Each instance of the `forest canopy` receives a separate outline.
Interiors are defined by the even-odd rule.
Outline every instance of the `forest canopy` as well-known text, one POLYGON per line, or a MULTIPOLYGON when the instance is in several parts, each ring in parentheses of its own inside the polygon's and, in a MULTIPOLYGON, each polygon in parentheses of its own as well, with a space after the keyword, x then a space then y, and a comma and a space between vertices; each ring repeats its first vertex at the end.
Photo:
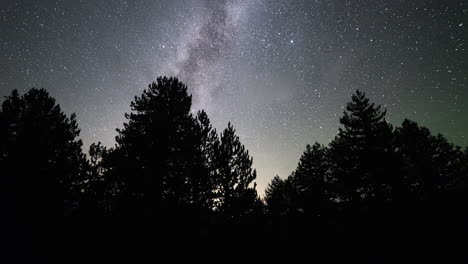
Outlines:
MULTIPOLYGON (((0 169, 2 173, 1 198, 5 225, 14 227, 7 234, 10 246, 44 255, 69 254, 79 247, 83 255, 117 254, 119 248, 125 247, 131 252, 139 252, 144 248, 152 248, 160 241, 197 241, 203 244, 213 240, 253 242, 254 237, 262 236, 270 242, 295 240, 309 235, 317 250, 333 237, 345 240, 352 238, 374 248, 373 240, 385 242, 417 233, 420 248, 438 247, 436 240, 454 236, 461 229, 466 236, 467 204, 468 150, 452 144, 441 134, 433 135, 430 130, 411 120, 405 120, 396 128, 386 120, 386 110, 371 102, 364 92, 355 91, 341 118, 339 131, 328 145, 317 143, 307 145, 295 170, 286 178, 274 176, 261 199, 256 190, 256 172, 252 165, 253 159, 245 148, 231 123, 220 133, 213 128, 205 111, 191 112, 192 98, 187 92, 187 86, 174 77, 160 77, 132 101, 122 129, 117 129, 116 144, 111 149, 98 142, 91 145, 87 154, 83 152, 76 115, 66 116, 46 90, 33 88, 21 95, 15 90, 3 101, 0 113, 0 169), (17 239, 18 234, 27 238, 30 248, 17 239), (425 240, 425 231, 431 234, 431 240, 425 240), (142 245, 136 246, 130 242, 139 240, 142 245), (376 238, 376 229, 382 235, 376 238)), ((350 249, 354 246, 337 245, 336 249, 350 249)), ((402 247, 410 245, 411 241, 402 241, 402 247)))

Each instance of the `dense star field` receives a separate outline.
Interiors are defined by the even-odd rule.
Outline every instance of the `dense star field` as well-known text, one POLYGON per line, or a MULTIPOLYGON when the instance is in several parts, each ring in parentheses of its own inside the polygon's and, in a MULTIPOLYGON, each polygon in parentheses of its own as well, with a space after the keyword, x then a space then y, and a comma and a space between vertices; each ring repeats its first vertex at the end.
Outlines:
POLYGON ((254 166, 258 172, 258 189, 260 194, 275 174, 285 177, 294 169, 306 144, 317 141, 326 145, 336 134, 343 109, 356 89, 363 91, 374 101, 388 110, 388 120, 398 126, 404 118, 408 118, 446 136, 452 143, 468 146, 468 123, 465 116, 468 111, 467 21, 468 5, 467 1, 391 1, 377 0, 345 1, 269 1, 265 0, 179 1, 17 1, 2 0, 0 6, 0 96, 6 96, 14 89, 24 92, 33 87, 46 88, 68 114, 75 111, 86 150, 91 143, 99 141, 108 146, 115 145, 116 128, 122 127, 124 115, 135 95, 140 95, 147 85, 161 75, 176 76, 189 87, 189 92, 193 94, 193 110, 204 109, 219 132, 231 121, 242 141, 254 159, 254 166))

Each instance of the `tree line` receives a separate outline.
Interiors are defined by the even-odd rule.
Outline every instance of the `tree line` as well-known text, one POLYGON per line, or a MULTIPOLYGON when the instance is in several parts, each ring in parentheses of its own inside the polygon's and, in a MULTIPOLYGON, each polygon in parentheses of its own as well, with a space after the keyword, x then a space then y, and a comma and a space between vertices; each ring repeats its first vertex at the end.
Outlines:
POLYGON ((221 245, 229 244, 236 248, 256 248, 260 239, 265 246, 280 243, 295 245, 304 238, 309 242, 302 245, 329 257, 338 251, 356 252, 359 243, 366 245, 365 255, 371 256, 389 249, 391 241, 400 239, 402 250, 407 250, 416 244, 417 250, 442 249, 435 241, 456 237, 455 233, 466 234, 467 204, 468 151, 447 141, 441 134, 433 135, 427 128, 407 119, 396 129, 386 121, 386 111, 370 102, 364 93, 355 91, 340 120, 340 130, 327 147, 318 143, 307 145, 295 171, 285 179, 275 176, 265 191, 263 199, 258 196, 255 182, 256 172, 252 165, 252 158, 240 140, 231 124, 220 133, 213 128, 205 111, 191 112, 192 100, 185 85, 176 78, 160 77, 131 102, 131 112, 125 115, 126 121, 117 132, 115 147, 108 148, 98 142, 91 145, 87 154, 83 152, 75 114, 67 117, 45 89, 32 89, 21 95, 15 90, 4 100, 0 113, 0 154, 2 223, 5 228, 4 251, 46 259, 62 256, 86 257, 111 255, 117 257, 129 252, 139 255, 190 248, 205 252, 227 249, 221 245))

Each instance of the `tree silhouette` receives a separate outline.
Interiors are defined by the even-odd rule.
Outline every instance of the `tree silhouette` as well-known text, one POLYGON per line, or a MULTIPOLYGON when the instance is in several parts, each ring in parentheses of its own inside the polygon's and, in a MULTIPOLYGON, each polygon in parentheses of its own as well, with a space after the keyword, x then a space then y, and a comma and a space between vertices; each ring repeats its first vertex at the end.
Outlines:
POLYGON ((347 104, 343 117, 340 118, 340 122, 343 127, 339 129, 339 133, 330 144, 330 154, 333 161, 332 172, 336 185, 338 198, 343 201, 349 201, 353 203, 378 199, 383 200, 388 198, 388 188, 393 174, 390 162, 393 150, 392 145, 393 140, 392 127, 385 120, 386 111, 381 111, 379 106, 375 106, 361 91, 357 91, 352 96, 352 101, 347 104))
POLYGON ((290 207, 290 202, 288 201, 289 197, 287 195, 286 185, 285 181, 281 179, 277 174, 270 182, 265 190, 265 196, 264 198, 266 205, 267 210, 269 214, 276 217, 281 216, 288 214, 290 207))
POLYGON ((20 207, 25 207, 20 211, 32 213, 38 218, 42 215, 49 217, 62 216, 75 206, 76 195, 79 190, 75 188, 82 179, 82 174, 86 161, 81 150, 82 142, 78 139, 79 131, 75 115, 67 117, 46 90, 33 88, 21 96, 15 89, 9 97, 3 102, 0 114, 1 147, 0 164, 4 180, 3 191, 8 193, 9 199, 20 207))
POLYGON ((330 167, 328 159, 328 151, 326 147, 316 142, 313 146, 307 144, 306 149, 300 158, 299 164, 296 169, 286 180, 282 180, 279 176, 275 176, 265 191, 265 199, 269 212, 273 215, 285 215, 295 213, 305 213, 310 216, 316 215, 325 211, 330 205, 330 198, 328 192, 329 187, 328 182, 330 167))
POLYGON ((463 154, 460 148, 451 144, 441 135, 433 136, 427 128, 421 127, 415 122, 405 119, 400 127, 397 128, 395 132, 397 141, 396 142, 399 153, 402 155, 404 162, 403 173, 410 193, 412 193, 414 198, 428 199, 437 194, 446 191, 454 181, 463 177, 463 154))
POLYGON ((461 164, 459 172, 460 173, 459 177, 456 178, 454 184, 457 189, 464 191, 468 191, 468 147, 466 147, 464 151, 461 153, 460 158, 460 164, 461 164))
POLYGON ((392 247, 392 238, 408 250, 435 251, 451 247, 445 243, 466 237, 468 174, 468 150, 452 144, 441 134, 433 135, 429 129, 407 119, 394 130, 385 120, 386 113, 369 101, 363 92, 356 91, 340 120, 341 128, 329 146, 319 144, 307 145, 295 170, 285 180, 276 175, 265 190, 265 207, 256 190, 256 174, 251 157, 231 124, 219 135, 210 123, 207 113, 201 110, 194 116, 191 112, 191 97, 187 93, 187 87, 175 78, 160 77, 139 97, 135 97, 123 128, 117 130, 116 145, 109 149, 100 143, 91 144, 87 159, 83 153, 75 115, 67 117, 44 89, 32 89, 22 96, 15 90, 3 102, 0 112, 0 167, 2 182, 0 186, 1 223, 7 230, 1 234, 9 247, 17 248, 15 254, 37 252, 47 255, 97 254, 117 256, 122 250, 136 256, 146 249, 153 254, 153 249, 187 252, 186 248, 214 252, 237 249, 232 244, 250 248, 258 236, 267 237, 265 246, 270 248, 282 238, 297 252, 298 246, 325 252, 331 247, 334 252, 350 252, 364 248, 373 254, 392 247))
POLYGON ((78 139, 79 131, 75 115, 67 117, 46 90, 33 88, 21 96, 16 89, 4 100, 0 113, 0 167, 2 183, 0 187, 0 205, 2 209, 2 218, 0 222, 2 229, 2 238, 0 243, 3 259, 8 259, 7 255, 12 254, 15 260, 26 258, 37 261, 39 257, 48 256, 55 256, 60 252, 65 252, 67 238, 63 234, 71 234, 72 229, 66 229, 70 220, 80 201, 80 190, 79 185, 85 176, 86 160, 81 150, 82 142, 78 139))
POLYGON ((217 206, 219 210, 228 216, 232 217, 237 216, 241 216, 249 211, 255 203, 256 198, 255 183, 253 188, 249 186, 256 177, 256 172, 252 167, 253 160, 246 149, 241 143, 239 138, 235 133, 233 126, 229 123, 227 128, 221 134, 219 143, 216 147, 216 153, 215 164, 217 171, 216 180, 218 204, 217 206))
POLYGON ((307 145, 305 150, 301 157, 297 168, 294 174, 295 177, 300 198, 298 202, 300 207, 301 208, 310 214, 317 213, 323 208, 329 199, 326 193, 327 188, 326 178, 329 171, 328 155, 327 150, 324 146, 316 142, 313 146, 307 145))
POLYGON ((88 211, 87 213, 95 215, 110 210, 109 205, 109 194, 106 187, 107 181, 106 177, 107 167, 105 163, 110 152, 110 151, 99 142, 97 143, 92 143, 89 148, 88 154, 89 160, 87 164, 85 176, 81 182, 77 186, 80 190, 81 194, 80 199, 80 210, 82 214, 88 211))
POLYGON ((192 161, 196 146, 191 142, 195 127, 195 121, 190 113, 191 103, 191 97, 187 93, 187 87, 175 78, 159 77, 156 82, 151 83, 140 97, 136 97, 131 104, 131 113, 125 115, 128 120, 123 129, 118 129, 118 134, 116 138, 117 144, 109 157, 109 177, 114 178, 117 183, 112 186, 118 197, 126 203, 130 201, 137 202, 131 207, 142 206, 148 211, 154 210, 163 200, 176 206, 187 203, 189 199, 189 188, 186 183, 191 176, 192 168, 192 161))
POLYGON ((215 184, 216 169, 214 165, 215 155, 215 148, 219 143, 219 138, 215 129, 213 129, 207 114, 203 110, 198 112, 196 117, 195 132, 192 136, 195 149, 195 152, 193 162, 193 172, 192 176, 189 180, 190 190, 190 200, 196 207, 209 209, 213 209, 215 196, 215 184))

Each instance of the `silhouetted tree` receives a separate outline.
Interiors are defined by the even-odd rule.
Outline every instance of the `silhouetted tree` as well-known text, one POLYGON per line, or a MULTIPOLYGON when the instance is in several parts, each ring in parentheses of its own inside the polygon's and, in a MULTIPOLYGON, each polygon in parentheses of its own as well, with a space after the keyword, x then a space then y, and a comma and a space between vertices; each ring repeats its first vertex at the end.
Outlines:
POLYGON ((265 192, 265 199, 269 212, 273 215, 284 215, 294 213, 305 213, 311 216, 316 215, 330 207, 330 200, 327 179, 330 170, 329 166, 327 148, 317 142, 313 146, 307 145, 305 150, 301 157, 298 165, 295 171, 285 180, 280 179, 277 175, 268 186, 265 192))
POLYGON ((221 134, 219 143, 216 147, 215 164, 217 172, 216 179, 217 205, 218 209, 226 215, 232 217, 241 216, 251 210, 257 198, 255 189, 256 183, 253 188, 249 186, 256 179, 256 172, 252 167, 253 161, 245 147, 241 143, 239 138, 235 133, 233 126, 229 123, 227 128, 221 134))
POLYGON ((382 111, 379 106, 375 106, 362 92, 358 91, 352 95, 352 101, 347 104, 343 117, 340 118, 341 127, 338 134, 330 144, 330 151, 332 162, 332 172, 339 200, 344 201, 349 201, 353 203, 358 203, 362 201, 378 200, 382 201, 388 199, 391 180, 390 176, 394 176, 391 160, 393 159, 393 133, 391 125, 387 123, 385 119, 386 111, 382 111))
POLYGON ((82 142, 78 138, 80 131, 76 122, 76 118, 73 113, 69 118, 61 111, 60 107, 45 89, 33 89, 21 96, 15 89, 4 101, 0 113, 0 165, 3 177, 2 193, 7 194, 8 200, 15 205, 19 212, 25 212, 35 219, 43 217, 57 217, 70 213, 70 209, 76 207, 77 197, 80 190, 76 187, 83 178, 83 173, 86 160, 81 150, 82 142))
POLYGON ((78 188, 80 188, 81 193, 80 202, 80 209, 81 213, 86 213, 97 215, 98 211, 102 213, 109 210, 109 204, 108 202, 109 196, 107 192, 106 171, 107 173, 105 162, 109 154, 109 150, 99 142, 90 145, 88 153, 88 157, 89 157, 85 176, 83 180, 79 183, 78 188))
POLYGON ((8 258, 4 253, 14 255, 14 262, 20 258, 30 258, 40 262, 39 257, 49 256, 56 256, 66 251, 68 238, 66 234, 71 235, 74 231, 70 224, 73 215, 80 201, 80 183, 84 178, 86 170, 86 160, 81 150, 82 142, 78 139, 79 131, 74 113, 68 117, 64 114, 59 106, 46 90, 33 88, 21 96, 16 89, 3 101, 0 113, 0 206, 2 210, 0 222, 2 236, 0 246, 3 258, 8 262, 8 258))
POLYGON ((215 196, 215 184, 216 169, 214 165, 215 155, 215 148, 219 143, 219 138, 215 129, 213 129, 209 119, 205 111, 202 110, 197 113, 196 120, 196 128, 193 137, 193 142, 195 149, 193 169, 194 169, 192 176, 189 180, 190 192, 190 199, 197 207, 209 209, 213 209, 215 196))
MULTIPOLYGON (((408 119, 394 130, 385 120, 386 113, 369 101, 363 92, 356 91, 340 120, 342 127, 328 147, 320 144, 307 145, 295 170, 285 180, 276 175, 265 190, 264 204, 257 194, 253 161, 230 123, 219 137, 203 109, 193 116, 191 112, 191 98, 187 93, 187 87, 175 78, 160 77, 139 97, 135 97, 123 129, 119 129, 114 148, 106 148, 100 143, 90 145, 88 160, 82 152, 75 115, 67 117, 44 89, 32 89, 21 96, 16 90, 3 102, 0 112, 0 194, 2 238, 9 245, 23 245, 25 240, 33 246, 24 253, 48 251, 49 255, 69 255, 72 251, 94 254, 125 251, 135 253, 142 249, 171 248, 172 242, 183 243, 187 248, 206 250, 206 245, 211 245, 209 252, 218 252, 217 248, 230 250, 229 242, 249 249, 259 235, 267 238, 267 243, 284 239, 297 251, 295 242, 311 238, 305 246, 309 249, 351 251, 364 248, 371 253, 388 246, 392 237, 412 250, 439 250, 444 246, 433 241, 449 242, 451 237, 466 238, 468 175, 468 151, 448 142, 442 135, 432 135, 428 129, 408 119)), ((181 247, 175 247, 176 251, 187 252, 181 247)))
POLYGON ((326 194, 327 188, 326 178, 330 169, 328 161, 328 157, 327 148, 317 142, 313 146, 307 145, 305 150, 301 157, 297 168, 294 174, 299 196, 298 206, 310 214, 317 213, 326 206, 329 199, 326 194))
POLYGON ((450 188, 454 188, 453 186, 457 180, 463 177, 463 154, 460 148, 455 146, 447 141, 442 135, 433 136, 427 128, 420 126, 415 122, 405 119, 400 127, 395 130, 396 138, 396 143, 398 151, 402 156, 404 161, 403 174, 410 193, 412 193, 414 198, 418 198, 429 199, 433 196, 445 191, 450 188))
POLYGON ((265 191, 265 196, 264 198, 269 215, 270 214, 274 216, 280 216, 286 214, 288 210, 288 205, 285 187, 285 183, 277 174, 268 185, 265 191))
POLYGON ((464 191, 468 191, 468 147, 466 147, 464 151, 462 151, 460 159, 461 166, 460 171, 460 175, 456 180, 455 184, 454 182, 455 187, 464 191))
MULTIPOLYGON (((106 169, 103 165, 104 160, 106 155, 108 151, 107 148, 102 145, 101 142, 96 143, 92 143, 90 146, 89 151, 89 160, 91 169, 90 174, 91 174, 93 178, 98 178, 105 174, 106 169)), ((97 179, 92 179, 95 180, 97 179)))
POLYGON ((118 134, 116 138, 117 145, 108 158, 108 176, 114 179, 112 191, 123 206, 130 201, 132 210, 140 206, 149 212, 153 211, 163 202, 177 207, 191 202, 189 182, 193 175, 193 161, 197 146, 193 141, 196 127, 196 123, 190 112, 191 104, 191 97, 187 93, 187 87, 176 78, 159 77, 156 82, 151 83, 140 97, 136 97, 131 104, 132 113, 124 115, 128 120, 123 129, 118 129, 118 134))
POLYGON ((277 176, 274 177, 267 187, 265 191, 265 198, 266 208, 269 214, 273 216, 286 216, 300 214, 304 213, 304 198, 301 189, 294 172, 289 176, 283 180, 277 176))

